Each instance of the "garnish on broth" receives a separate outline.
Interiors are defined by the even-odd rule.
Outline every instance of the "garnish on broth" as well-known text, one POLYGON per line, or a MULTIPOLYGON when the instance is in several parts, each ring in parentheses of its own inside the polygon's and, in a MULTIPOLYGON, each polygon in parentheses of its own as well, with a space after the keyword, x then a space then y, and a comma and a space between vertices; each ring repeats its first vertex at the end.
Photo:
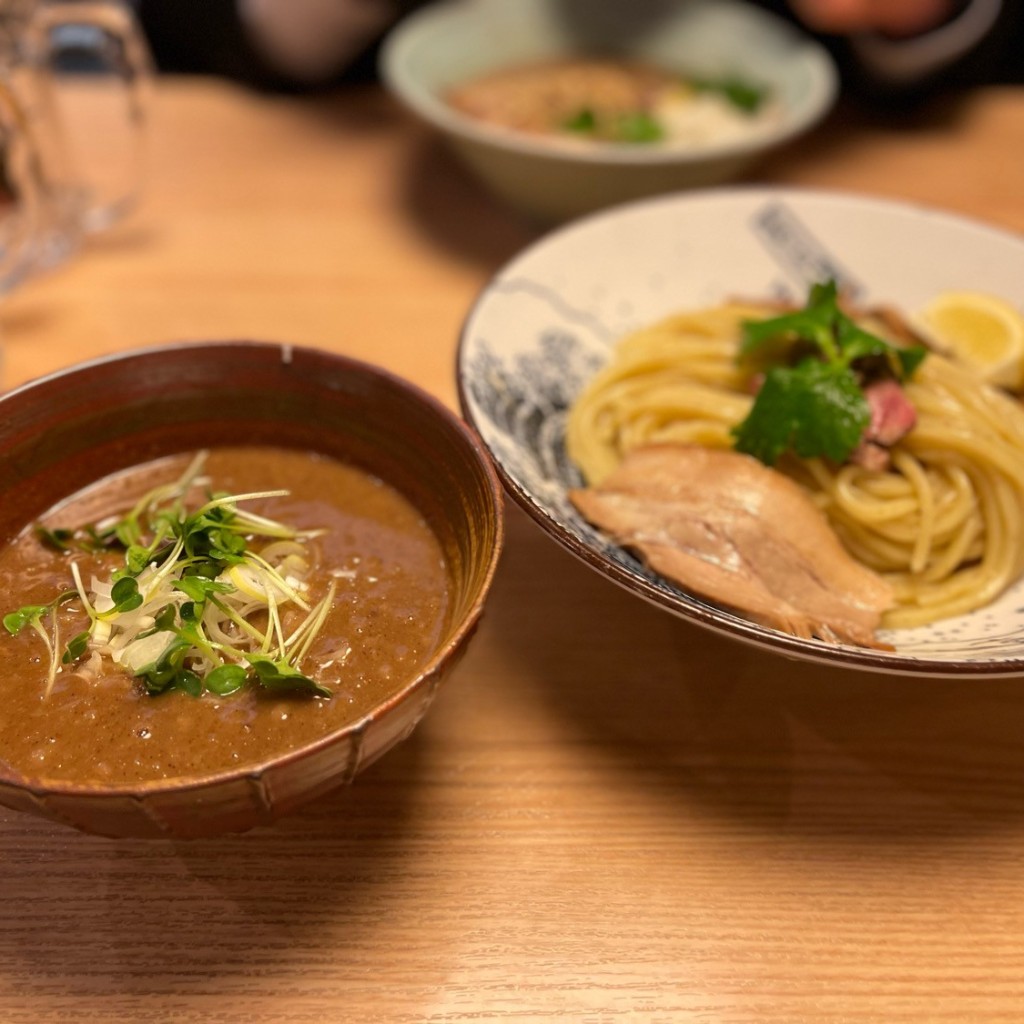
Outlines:
POLYGON ((768 89, 735 75, 729 75, 721 78, 694 78, 689 83, 699 92, 707 92, 721 95, 739 110, 750 114, 754 113, 761 107, 768 97, 768 89))
POLYGON ((778 112, 769 88, 736 73, 698 76, 640 63, 605 58, 578 56, 510 66, 474 78, 452 88, 445 96, 454 108, 477 119, 507 129, 577 144, 689 147, 711 144, 731 138, 742 138, 770 123, 778 112))
POLYGON ((866 389, 867 382, 886 378, 900 383, 910 378, 926 354, 924 346, 897 347, 861 327, 841 311, 834 280, 812 286, 805 308, 763 321, 745 321, 739 359, 764 367, 764 378, 748 416, 732 430, 736 450, 752 455, 771 467, 789 449, 802 458, 824 456, 839 464, 852 457, 873 417, 866 389))
POLYGON ((719 96, 733 108, 745 115, 752 115, 759 109, 767 95, 768 90, 735 76, 718 79, 677 79, 649 96, 650 108, 639 107, 631 110, 604 109, 598 105, 584 105, 562 121, 561 128, 565 131, 602 141, 635 144, 662 142, 669 136, 668 124, 674 112, 685 108, 698 93, 719 96))
POLYGON ((121 551, 125 562, 106 579, 92 578, 87 586, 76 561, 69 564, 75 587, 62 591, 49 605, 27 605, 4 616, 3 625, 13 635, 28 627, 40 635, 49 654, 48 694, 60 669, 86 658, 108 658, 138 679, 150 696, 178 689, 197 698, 206 692, 225 697, 253 684, 275 692, 291 691, 329 698, 331 691, 302 673, 301 664, 323 624, 334 597, 334 584, 319 601, 311 605, 306 580, 312 560, 306 543, 320 532, 297 530, 239 507, 247 501, 288 495, 287 490, 239 494, 207 494, 207 500, 192 511, 185 506, 186 494, 200 482, 206 452, 200 452, 178 480, 150 490, 122 517, 72 530, 35 528, 41 542, 63 553, 121 551), (56 609, 77 597, 89 618, 89 627, 62 646, 56 609), (302 616, 298 624, 285 628, 284 613, 297 610, 302 616))
POLYGON ((564 130, 584 136, 611 142, 632 143, 647 143, 661 141, 665 136, 665 129, 656 118, 644 110, 612 113, 599 113, 590 107, 584 107, 563 122, 564 130))

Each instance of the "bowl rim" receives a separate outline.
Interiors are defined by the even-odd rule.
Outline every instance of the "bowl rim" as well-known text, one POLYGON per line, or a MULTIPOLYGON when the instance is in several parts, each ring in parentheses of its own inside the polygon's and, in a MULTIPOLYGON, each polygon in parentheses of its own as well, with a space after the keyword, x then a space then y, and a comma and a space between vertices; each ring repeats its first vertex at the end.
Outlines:
POLYGON ((555 144, 522 132, 493 125, 457 111, 407 71, 407 54, 420 43, 419 35, 440 20, 474 12, 465 0, 436 0, 404 17, 384 38, 377 60, 380 77, 391 94, 424 120, 448 135, 512 154, 540 159, 556 164, 631 167, 689 166, 768 152, 812 128, 833 106, 839 94, 839 76, 837 66, 826 48, 809 34, 777 15, 740 0, 706 0, 700 6, 711 9, 716 3, 742 11, 744 15, 787 35, 801 48, 801 55, 812 76, 812 98, 799 113, 787 105, 777 126, 747 137, 703 144, 698 147, 633 147, 614 144, 575 147, 555 144))
POLYGON ((268 771, 281 769, 349 737, 358 739, 369 727, 427 684, 473 633, 479 623, 496 574, 505 541, 504 491, 493 460, 474 426, 423 387, 383 367, 317 346, 249 339, 221 339, 171 342, 106 354, 66 366, 29 380, 0 395, 0 417, 7 402, 75 374, 113 363, 144 361, 148 358, 222 348, 279 351, 283 363, 290 363, 295 357, 325 359, 336 364, 346 372, 377 380, 415 400, 439 419, 465 444, 480 475, 494 522, 495 543, 491 546, 475 597, 448 637, 397 691, 356 720, 301 745, 251 764, 198 774, 120 784, 34 779, 0 766, 0 787, 9 786, 40 798, 79 797, 144 801, 149 796, 173 792, 187 793, 237 782, 258 783, 268 771))
MULTIPOLYGON (((844 645, 826 646, 821 642, 806 640, 758 624, 708 604, 684 605, 600 553, 551 515, 491 452, 495 467, 510 497, 553 539, 570 553, 609 580, 661 610, 712 631, 782 657, 832 667, 923 679, 991 679, 1024 678, 1024 656, 997 662, 892 657, 881 651, 844 645)), ((878 209, 908 210, 1024 244, 1023 234, 935 206, 829 188, 751 184, 731 184, 641 198, 591 213, 550 229, 501 265, 482 287, 463 318, 456 353, 458 396, 463 415, 484 438, 474 418, 464 367, 470 326, 496 283, 521 262, 564 236, 585 228, 593 222, 617 219, 638 208, 760 194, 780 198, 791 196, 848 203, 878 209)))

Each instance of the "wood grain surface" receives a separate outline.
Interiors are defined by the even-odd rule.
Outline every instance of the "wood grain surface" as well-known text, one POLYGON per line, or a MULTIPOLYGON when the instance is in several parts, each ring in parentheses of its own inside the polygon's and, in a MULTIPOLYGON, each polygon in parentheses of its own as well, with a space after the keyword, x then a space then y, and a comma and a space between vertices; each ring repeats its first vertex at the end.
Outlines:
MULTIPOLYGON (((469 652, 414 735, 348 787, 268 830, 185 844, 104 840, 0 810, 0 1024, 191 1022, 264 1024, 540 1021, 736 1024, 1019 1023, 1024 1006, 1024 680, 920 682, 790 663, 701 631, 635 599, 573 559, 512 508, 506 550, 484 622, 469 652)), ((317 345, 388 366, 454 405, 453 357, 460 324, 479 287, 538 231, 488 198, 433 137, 372 88, 321 101, 262 97, 219 82, 166 79, 157 89, 146 200, 135 217, 89 243, 73 262, 27 284, 0 305, 5 388, 87 357, 178 339, 249 337, 317 345)), ((1024 232, 1024 90, 993 88, 941 103, 911 119, 881 119, 840 107, 821 130, 762 165, 750 180, 847 190, 937 205, 1024 232)))

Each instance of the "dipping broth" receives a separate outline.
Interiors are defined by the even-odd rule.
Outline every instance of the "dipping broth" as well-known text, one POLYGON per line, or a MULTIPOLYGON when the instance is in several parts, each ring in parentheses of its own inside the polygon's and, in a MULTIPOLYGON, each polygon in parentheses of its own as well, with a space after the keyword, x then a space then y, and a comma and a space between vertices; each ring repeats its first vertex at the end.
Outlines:
MULTIPOLYGON (((0 630, 0 767, 40 781, 119 785, 202 775, 253 766, 355 722, 414 678, 433 654, 445 628, 451 581, 438 540, 411 503, 391 486, 357 468, 315 454, 263 447, 213 449, 202 472, 211 490, 236 494, 286 488, 290 495, 245 502, 244 508, 300 529, 325 531, 308 542, 313 566, 307 581, 311 601, 323 597, 333 580, 337 589, 323 626, 302 662, 302 672, 331 690, 330 699, 305 693, 276 694, 251 686, 224 697, 207 692, 196 698, 178 690, 153 696, 124 669, 105 659, 98 674, 65 664, 46 695, 48 656, 39 636, 27 627, 14 636, 0 630)), ((124 552, 63 554, 44 546, 30 526, 0 553, 0 615, 32 603, 45 604, 71 586, 70 561, 77 560, 85 581, 124 565, 124 552)), ((152 487, 178 478, 192 458, 185 454, 136 467, 99 482, 73 496, 41 519, 45 528, 76 527, 122 513, 152 487)), ((81 601, 75 598, 59 610, 61 636, 65 641, 89 625, 81 601)))
POLYGON ((667 147, 687 147, 716 143, 753 134, 776 119, 776 108, 763 88, 736 77, 701 80, 644 64, 606 59, 571 58, 513 66, 470 79, 449 90, 444 99, 458 111, 487 124, 573 146, 654 144, 667 147))

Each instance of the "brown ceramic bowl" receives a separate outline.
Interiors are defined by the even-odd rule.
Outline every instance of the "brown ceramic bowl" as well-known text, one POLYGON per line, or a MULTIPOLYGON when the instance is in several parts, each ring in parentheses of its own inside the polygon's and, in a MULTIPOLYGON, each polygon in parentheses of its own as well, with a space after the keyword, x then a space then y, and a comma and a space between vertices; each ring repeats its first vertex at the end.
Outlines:
POLYGON ((250 342, 170 345, 86 363, 36 381, 0 397, 0 543, 6 543, 43 512, 74 491, 114 471, 171 453, 240 441, 311 450, 352 462, 396 486, 421 512, 440 541, 450 566, 452 591, 450 625, 422 671, 361 720, 284 755, 246 769, 125 786, 46 784, 13 774, 0 760, 0 804, 109 836, 194 837, 248 829, 271 821, 352 778, 411 732, 430 705, 438 685, 464 649, 480 617, 503 542, 502 490, 481 444, 464 423, 426 393, 388 373, 365 364, 317 350, 250 342))

